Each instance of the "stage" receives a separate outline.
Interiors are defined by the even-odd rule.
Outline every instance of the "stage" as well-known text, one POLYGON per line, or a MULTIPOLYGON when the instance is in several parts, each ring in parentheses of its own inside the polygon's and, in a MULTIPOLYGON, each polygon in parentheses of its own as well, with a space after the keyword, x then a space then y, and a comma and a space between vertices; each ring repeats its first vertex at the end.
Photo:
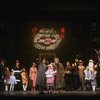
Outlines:
POLYGON ((38 91, 34 92, 30 91, 26 91, 24 92, 25 91, 21 91, 7 92, 0 92, 0 97, 3 96, 7 97, 12 96, 21 97, 19 96, 24 97, 32 97, 45 96, 99 96, 100 94, 100 90, 94 91, 96 92, 90 91, 80 91, 76 90, 78 91, 62 91, 64 92, 59 94, 58 91, 54 91, 56 92, 52 94, 48 94, 47 91, 44 91, 44 94, 39 94, 38 91))

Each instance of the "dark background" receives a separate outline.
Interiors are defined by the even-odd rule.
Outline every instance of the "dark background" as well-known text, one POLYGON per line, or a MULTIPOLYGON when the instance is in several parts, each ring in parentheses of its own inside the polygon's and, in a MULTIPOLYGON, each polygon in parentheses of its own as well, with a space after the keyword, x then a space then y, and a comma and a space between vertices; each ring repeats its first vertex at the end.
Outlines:
POLYGON ((51 52, 56 53, 57 55, 61 60, 61 62, 64 62, 68 60, 72 60, 73 61, 76 57, 77 55, 86 62, 87 62, 89 58, 92 58, 97 59, 96 52, 95 54, 94 48, 99 49, 100 47, 100 11, 99 4, 100 3, 95 0, 67 0, 42 0, 32 1, 32 2, 28 0, 29 1, 16 1, 4 1, 0 3, 0 58, 1 58, 5 59, 7 64, 11 66, 15 64, 15 60, 19 58, 20 62, 26 66, 30 66, 30 65, 38 56, 41 51, 39 51, 34 48, 32 34, 32 30, 33 26, 45 26, 43 27, 50 26, 59 27, 64 26, 66 29, 65 37, 58 48, 57 49, 53 51, 48 51, 51 52))

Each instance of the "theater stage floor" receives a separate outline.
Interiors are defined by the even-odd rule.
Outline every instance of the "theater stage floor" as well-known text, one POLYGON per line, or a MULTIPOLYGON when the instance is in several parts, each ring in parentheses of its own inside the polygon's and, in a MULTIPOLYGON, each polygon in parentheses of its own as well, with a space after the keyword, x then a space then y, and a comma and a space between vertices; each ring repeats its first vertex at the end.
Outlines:
POLYGON ((21 91, 7 92, 0 92, 0 97, 52 97, 50 96, 54 97, 58 97, 69 96, 100 96, 100 90, 96 90, 95 92, 91 91, 63 91, 63 93, 61 94, 58 93, 58 91, 54 91, 56 92, 52 94, 47 94, 47 91, 44 91, 44 94, 39 94, 37 90, 35 93, 31 91, 27 91, 25 92, 21 91))

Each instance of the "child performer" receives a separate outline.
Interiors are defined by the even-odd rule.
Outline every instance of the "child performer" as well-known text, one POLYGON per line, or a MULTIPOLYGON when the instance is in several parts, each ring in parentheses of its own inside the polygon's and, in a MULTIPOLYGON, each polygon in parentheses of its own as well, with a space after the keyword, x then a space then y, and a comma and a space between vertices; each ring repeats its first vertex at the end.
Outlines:
POLYGON ((23 91, 26 91, 28 86, 28 75, 26 70, 23 66, 22 70, 22 74, 21 72, 22 79, 23 91))
POLYGON ((91 84, 91 72, 89 68, 89 67, 88 65, 84 71, 85 79, 85 84, 86 90, 90 90, 91 84))
POLYGON ((12 72, 10 76, 10 91, 14 91, 14 85, 17 84, 16 79, 15 75, 14 77, 14 72, 12 72))
POLYGON ((5 87, 5 91, 8 91, 9 82, 10 78, 10 71, 8 67, 6 67, 6 70, 4 79, 5 87))
POLYGON ((55 75, 57 71, 55 70, 54 72, 52 64, 49 64, 48 67, 47 71, 45 72, 46 76, 46 81, 47 89, 48 93, 52 93, 53 92, 54 84, 54 75, 55 75))
POLYGON ((97 84, 96 79, 97 71, 94 69, 93 68, 91 75, 91 80, 92 90, 95 91, 97 84))

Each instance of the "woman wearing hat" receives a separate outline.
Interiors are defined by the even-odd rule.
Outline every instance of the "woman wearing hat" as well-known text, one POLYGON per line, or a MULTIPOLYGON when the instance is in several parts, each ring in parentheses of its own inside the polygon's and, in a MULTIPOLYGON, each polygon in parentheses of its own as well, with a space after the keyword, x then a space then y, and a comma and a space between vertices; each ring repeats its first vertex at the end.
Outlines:
POLYGON ((35 91, 36 89, 36 85, 37 75, 37 71, 36 64, 34 62, 32 66, 30 69, 29 75, 32 82, 32 91, 36 92, 35 91))
POLYGON ((65 87, 64 74, 64 69, 63 65, 59 60, 59 58, 54 58, 54 60, 57 72, 56 77, 56 88, 60 94, 61 93, 63 92, 64 85, 65 87))

